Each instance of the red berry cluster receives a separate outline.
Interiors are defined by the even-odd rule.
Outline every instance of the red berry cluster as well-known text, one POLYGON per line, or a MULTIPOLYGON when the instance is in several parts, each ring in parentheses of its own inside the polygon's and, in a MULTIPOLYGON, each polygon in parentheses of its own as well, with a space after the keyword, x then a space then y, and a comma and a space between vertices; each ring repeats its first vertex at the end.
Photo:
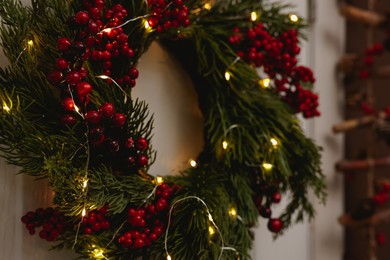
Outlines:
POLYGON ((81 114, 85 122, 89 127, 88 139, 94 147, 94 152, 107 154, 106 158, 112 165, 115 171, 123 173, 133 169, 146 166, 149 159, 147 155, 148 141, 135 133, 137 143, 133 146, 132 138, 126 136, 128 125, 126 115, 116 111, 114 104, 106 102, 100 105, 99 109, 92 109, 88 106, 89 98, 93 88, 91 84, 85 80, 87 72, 83 65, 86 60, 91 60, 93 66, 99 65, 98 70, 102 70, 103 75, 111 77, 123 87, 134 87, 139 74, 137 68, 131 67, 124 75, 120 75, 125 59, 128 60, 134 57, 135 53, 129 46, 129 37, 123 32, 122 28, 111 28, 122 24, 124 19, 128 14, 121 4, 117 4, 111 8, 105 8, 104 0, 83 0, 84 10, 78 12, 68 20, 68 25, 77 31, 74 42, 66 37, 58 39, 58 50, 63 54, 56 62, 56 69, 48 74, 48 81, 62 90, 62 105, 66 113, 60 121, 65 125, 73 126, 77 121, 77 112, 81 114))
POLYGON ((94 61, 93 66, 101 65, 98 69, 102 75, 108 76, 114 79, 123 87, 134 87, 139 74, 136 68, 131 68, 124 75, 120 75, 122 70, 119 64, 123 64, 122 58, 131 59, 135 55, 134 50, 130 48, 128 43, 129 37, 124 33, 122 28, 110 29, 113 26, 118 26, 122 24, 124 19, 127 15, 127 10, 122 5, 118 4, 111 9, 104 9, 104 0, 98 0, 90 1, 86 0, 83 2, 85 11, 81 11, 69 18, 68 25, 72 28, 77 30, 76 36, 74 40, 64 37, 57 40, 57 48, 63 55, 56 60, 56 69, 50 72, 47 76, 48 80, 52 85, 60 87, 63 96, 62 103, 63 107, 69 113, 62 118, 62 122, 68 125, 72 125, 76 123, 75 114, 70 112, 74 111, 76 104, 80 110, 85 107, 89 101, 89 96, 93 88, 91 84, 85 81, 88 73, 83 64, 88 59, 94 61))
POLYGON ((281 231, 283 227, 283 223, 281 219, 277 218, 271 218, 272 212, 271 208, 272 204, 277 204, 281 201, 282 197, 280 193, 273 187, 265 186, 266 185, 261 185, 255 198, 255 201, 257 205, 260 216, 264 218, 269 219, 268 224, 268 229, 272 232, 277 233, 281 231), (266 198, 265 200, 262 198, 266 198))
POLYGON ((381 190, 374 195, 372 199, 375 203, 377 206, 385 204, 389 199, 390 185, 390 183, 384 183, 382 186, 381 190))
POLYGON ((376 234, 376 242, 379 246, 383 246, 386 242, 386 237, 384 233, 380 232, 376 234))
POLYGON ((364 63, 362 68, 359 72, 359 75, 358 75, 360 79, 367 79, 370 75, 370 66, 371 68, 374 62, 374 57, 377 56, 381 55, 384 51, 384 47, 382 43, 376 43, 371 47, 367 48, 364 54, 363 63, 364 63))
POLYGON ((154 204, 149 204, 148 206, 136 209, 132 208, 128 208, 128 216, 127 231, 120 236, 118 241, 123 248, 139 249, 141 248, 148 247, 161 236, 164 231, 165 227, 164 221, 162 221, 167 215, 169 203, 174 191, 174 189, 163 183, 157 187, 156 196, 154 204))
POLYGON ((85 118, 89 126, 89 139, 94 146, 96 151, 106 155, 105 160, 112 165, 114 171, 119 174, 124 174, 135 171, 141 167, 147 166, 149 162, 148 151, 149 147, 149 143, 147 139, 136 134, 133 136, 127 136, 126 125, 127 120, 125 115, 121 113, 116 113, 114 105, 110 103, 103 103, 98 110, 90 110, 85 114, 85 118))
POLYGON ((158 33, 168 30, 171 28, 176 28, 181 26, 186 27, 190 25, 190 21, 188 15, 188 7, 182 2, 185 0, 175 0, 171 1, 159 0, 148 0, 149 7, 151 8, 152 16, 148 20, 149 25, 154 28, 155 28, 158 33))
POLYGON ((39 208, 34 212, 30 211, 23 216, 21 220, 25 225, 31 235, 35 234, 37 228, 42 227, 39 233, 40 238, 44 239, 50 242, 55 240, 62 234, 66 231, 73 229, 74 225, 69 222, 65 217, 65 216, 58 211, 52 208, 43 209, 39 208))
POLYGON ((81 223, 81 226, 85 234, 90 234, 97 233, 102 231, 107 230, 110 228, 110 223, 107 219, 105 215, 107 214, 108 210, 108 206, 106 205, 101 208, 101 209, 97 210, 93 210, 89 212, 88 211, 88 215, 84 217, 81 223))
POLYGON ((317 109, 318 105, 318 96, 302 86, 303 83, 311 84, 316 82, 312 72, 309 68, 302 66, 297 66, 297 60, 296 56, 300 53, 297 31, 293 29, 288 30, 275 37, 269 33, 263 24, 259 23, 250 28, 245 33, 238 28, 233 28, 233 35, 229 37, 228 41, 234 48, 238 56, 247 62, 258 67, 263 67, 264 72, 268 74, 270 78, 274 79, 275 89, 284 100, 293 108, 296 113, 301 113, 307 118, 321 115, 317 109))

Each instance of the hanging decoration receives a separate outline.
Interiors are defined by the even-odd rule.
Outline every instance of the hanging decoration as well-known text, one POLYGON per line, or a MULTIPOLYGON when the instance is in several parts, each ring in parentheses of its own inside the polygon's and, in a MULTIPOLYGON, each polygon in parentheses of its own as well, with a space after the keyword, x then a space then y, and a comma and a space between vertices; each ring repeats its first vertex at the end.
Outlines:
POLYGON ((10 163, 20 167, 22 173, 47 179, 54 193, 53 208, 39 209, 26 213, 22 220, 30 234, 39 233, 40 238, 50 241, 56 249, 69 248, 85 258, 96 259, 241 259, 247 259, 253 238, 250 228, 256 223, 259 215, 269 220, 268 229, 277 235, 294 222, 313 217, 314 210, 308 198, 310 189, 324 202, 324 178, 321 172, 319 148, 303 134, 295 114, 302 113, 304 117, 318 116, 318 97, 310 91, 315 80, 310 69, 297 64, 298 42, 304 23, 297 15, 285 12, 286 6, 265 4, 255 0, 206 2, 202 0, 111 0, 77 0, 73 1, 33 0, 29 8, 14 0, 2 0, 0 6, 2 47, 10 65, 0 70, 0 154, 10 163), (194 81, 204 119, 204 149, 196 159, 191 160, 189 168, 173 176, 151 176, 147 171, 158 155, 152 148, 153 119, 145 102, 132 97, 131 89, 138 86, 137 61, 154 41, 158 42, 180 61, 194 81), (271 205, 281 202, 282 196, 288 204, 281 215, 272 214, 271 205), (264 72, 259 76, 256 67, 264 72))

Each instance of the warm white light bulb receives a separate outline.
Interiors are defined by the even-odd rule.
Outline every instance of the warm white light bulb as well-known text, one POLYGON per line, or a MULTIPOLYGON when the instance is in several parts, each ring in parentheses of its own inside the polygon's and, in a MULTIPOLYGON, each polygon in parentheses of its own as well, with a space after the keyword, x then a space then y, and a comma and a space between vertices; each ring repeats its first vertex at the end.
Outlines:
POLYGON ((33 40, 28 40, 28 42, 27 42, 30 47, 33 46, 34 43, 33 40))
POLYGON ((257 20, 257 13, 253 11, 252 13, 251 11, 251 21, 253 21, 253 22, 257 20))
POLYGON ((167 256, 167 260, 172 260, 171 256, 168 254, 167 256))
POLYGON ((3 103, 3 107, 2 107, 4 111, 9 112, 11 110, 9 106, 5 103, 3 103))
POLYGON ((224 140, 222 143, 222 147, 225 151, 228 147, 228 142, 224 140))
POLYGON ((209 226, 208 230, 210 235, 211 236, 215 234, 215 230, 213 226, 209 226))
POLYGON ((94 249, 93 253, 93 257, 96 259, 101 259, 105 258, 104 254, 103 253, 105 252, 101 249, 94 249))
POLYGON ((95 77, 98 77, 96 78, 107 79, 112 79, 108 76, 104 75, 100 75, 95 77))
POLYGON ((295 14, 290 14, 289 16, 290 20, 294 23, 297 23, 299 21, 299 17, 295 14))
POLYGON ((268 88, 270 86, 271 80, 268 78, 263 78, 265 79, 261 79, 259 82, 261 87, 266 88, 268 88))
POLYGON ((191 167, 195 168, 197 166, 197 162, 195 160, 191 159, 190 158, 189 163, 191 166, 191 167))
POLYGON ((79 113, 79 109, 78 106, 74 105, 74 110, 78 113, 79 113))
POLYGON ((264 169, 268 171, 272 169, 273 167, 273 165, 269 163, 263 163, 262 165, 264 169))
POLYGON ((149 29, 150 27, 150 25, 148 21, 146 20, 145 19, 144 25, 145 29, 149 29))
POLYGON ((86 189, 88 185, 88 180, 84 180, 83 183, 83 189, 86 189))
POLYGON ((229 211, 229 215, 233 217, 236 217, 237 213, 237 212, 235 208, 231 208, 229 211))
POLYGON ((163 183, 164 181, 162 177, 156 177, 156 182, 159 184, 163 183))
POLYGON ((206 10, 210 10, 211 8, 211 4, 210 3, 206 3, 205 2, 204 7, 206 10))
POLYGON ((231 75, 227 70, 225 73, 225 78, 228 82, 230 80, 231 76, 231 75))
POLYGON ((278 142, 275 138, 271 138, 270 141, 272 145, 272 146, 277 147, 278 146, 278 142))
POLYGON ((209 213, 208 218, 211 222, 213 222, 213 218, 211 214, 210 215, 209 213))
POLYGON ((84 208, 83 207, 82 214, 81 213, 82 217, 85 217, 86 215, 86 209, 84 208))

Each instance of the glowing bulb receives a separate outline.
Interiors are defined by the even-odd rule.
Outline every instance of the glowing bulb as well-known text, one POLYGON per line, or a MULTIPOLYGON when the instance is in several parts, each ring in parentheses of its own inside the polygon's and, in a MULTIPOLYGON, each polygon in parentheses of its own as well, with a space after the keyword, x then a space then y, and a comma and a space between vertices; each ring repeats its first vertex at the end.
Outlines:
POLYGON ((269 163, 263 163, 262 165, 264 169, 268 171, 272 169, 273 167, 273 165, 269 163))
POLYGON ((149 29, 150 27, 150 25, 148 21, 146 20, 145 19, 144 25, 145 29, 149 29))
POLYGON ((12 109, 5 103, 3 103, 3 107, 2 107, 4 111, 8 112, 12 109))
POLYGON ((270 141, 272 145, 272 146, 277 147, 278 146, 278 142, 275 138, 271 138, 270 141))
POLYGON ((236 217, 237 213, 237 212, 235 208, 231 208, 229 211, 229 215, 233 217, 236 217))
POLYGON ((81 213, 82 217, 85 217, 86 215, 86 209, 84 208, 83 207, 82 214, 81 213))
POLYGON ((297 23, 299 21, 299 17, 298 16, 294 14, 290 14, 289 17, 289 18, 293 23, 297 23))
POLYGON ((100 32, 104 32, 108 34, 110 33, 112 29, 111 28, 108 28, 104 29, 100 32))
POLYGON ((33 46, 34 43, 33 40, 28 40, 28 42, 27 42, 30 47, 33 46))
POLYGON ((208 218, 211 222, 213 222, 213 218, 211 214, 210 215, 209 213, 208 218))
POLYGON ((83 181, 83 189, 86 189, 88 185, 88 180, 87 179, 83 181))
POLYGON ((231 77, 231 75, 227 70, 225 73, 225 77, 226 81, 229 81, 231 77))
POLYGON ((266 88, 268 88, 270 86, 271 80, 269 78, 265 78, 259 81, 261 87, 266 88))
POLYGON ((211 8, 211 4, 210 3, 206 3, 205 5, 204 3, 204 7, 206 10, 210 10, 211 8))
POLYGON ((105 257, 103 253, 105 252, 101 249, 94 249, 93 253, 93 257, 96 259, 104 259, 105 257))
POLYGON ((215 230, 213 226, 209 226, 208 230, 210 235, 211 236, 215 234, 215 230))
POLYGON ((79 108, 75 105, 74 104, 74 108, 77 113, 79 113, 79 108))
POLYGON ((172 260, 171 256, 169 255, 167 255, 167 260, 172 260))
POLYGON ((228 142, 227 141, 223 141, 222 144, 223 149, 226 150, 228 147, 228 142))
POLYGON ((163 178, 161 177, 156 177, 156 180, 157 184, 160 184, 164 182, 163 178))
POLYGON ((95 77, 98 77, 96 78, 107 79, 112 79, 108 76, 104 75, 100 75, 95 77))
POLYGON ((250 17, 251 21, 253 21, 253 22, 257 20, 257 13, 253 11, 252 13, 251 11, 251 19, 250 17))
POLYGON ((189 163, 191 166, 191 167, 195 168, 197 166, 197 162, 195 160, 191 159, 189 162, 189 163))

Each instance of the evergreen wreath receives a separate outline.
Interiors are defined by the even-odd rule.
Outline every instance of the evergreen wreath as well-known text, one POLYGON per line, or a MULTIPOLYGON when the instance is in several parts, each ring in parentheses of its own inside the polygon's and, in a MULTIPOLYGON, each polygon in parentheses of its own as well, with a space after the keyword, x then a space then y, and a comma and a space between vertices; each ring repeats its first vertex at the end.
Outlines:
POLYGON ((209 2, 200 0, 32 0, 31 6, 25 7, 17 0, 2 0, 0 6, 2 47, 10 65, 0 70, 0 149, 6 161, 20 167, 22 173, 47 179, 54 192, 53 203, 55 207, 28 212, 22 219, 31 235, 38 231, 42 239, 56 242, 54 249, 71 248, 83 258, 102 259, 248 259, 253 237, 250 228, 257 223, 258 215, 269 218, 268 228, 277 235, 294 221, 313 216, 314 210, 308 199, 308 192, 311 188, 321 201, 325 200, 324 179, 320 167, 319 148, 303 134, 295 114, 302 113, 306 117, 317 116, 318 97, 309 90, 315 81, 311 70, 297 64, 299 31, 305 26, 298 17, 284 12, 286 6, 265 4, 257 0, 228 0, 209 2), (130 96, 138 75, 137 62, 153 41, 158 41, 181 62, 194 81, 204 119, 204 149, 188 169, 173 176, 158 177, 148 175, 148 169, 156 157, 151 145, 153 122, 146 103, 130 96), (272 215, 271 204, 279 202, 284 192, 289 203, 280 217, 272 215), (256 66, 262 70, 260 78, 256 66))

